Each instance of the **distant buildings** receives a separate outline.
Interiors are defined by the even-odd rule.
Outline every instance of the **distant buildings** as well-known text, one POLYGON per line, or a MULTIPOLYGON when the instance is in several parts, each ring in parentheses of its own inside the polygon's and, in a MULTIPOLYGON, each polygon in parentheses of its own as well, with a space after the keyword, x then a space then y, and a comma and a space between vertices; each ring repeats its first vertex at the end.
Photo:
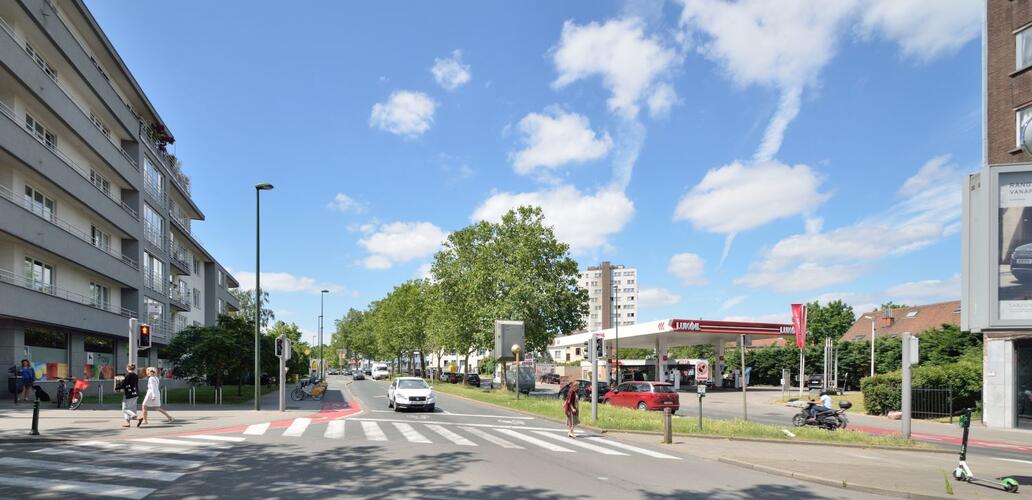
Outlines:
POLYGON ((579 274, 578 285, 588 291, 589 312, 583 317, 588 332, 610 328, 617 324, 621 326, 637 324, 637 307, 638 291, 637 270, 620 265, 614 265, 606 260, 596 266, 590 266, 579 274))
POLYGON ((960 300, 939 303, 892 309, 886 309, 862 314, 843 336, 843 340, 850 341, 870 341, 873 321, 875 337, 900 337, 906 333, 917 335, 928 330, 938 328, 945 324, 959 326, 960 320, 960 300))

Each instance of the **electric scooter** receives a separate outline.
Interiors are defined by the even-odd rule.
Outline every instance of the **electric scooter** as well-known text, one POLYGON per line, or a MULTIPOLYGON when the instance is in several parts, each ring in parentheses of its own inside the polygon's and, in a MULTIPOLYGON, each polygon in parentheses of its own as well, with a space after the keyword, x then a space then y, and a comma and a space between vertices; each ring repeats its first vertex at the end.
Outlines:
MULTIPOLYGON (((963 429, 962 444, 957 468, 953 472, 954 478, 959 481, 965 481, 971 483, 976 483, 996 488, 997 484, 988 481, 976 479, 966 463, 966 454, 968 442, 970 423, 970 418, 974 408, 967 408, 959 411, 960 419, 960 425, 963 429)), ((1010 477, 999 478, 1001 488, 1002 487, 1006 492, 1017 493, 1019 485, 1016 480, 1010 477)))

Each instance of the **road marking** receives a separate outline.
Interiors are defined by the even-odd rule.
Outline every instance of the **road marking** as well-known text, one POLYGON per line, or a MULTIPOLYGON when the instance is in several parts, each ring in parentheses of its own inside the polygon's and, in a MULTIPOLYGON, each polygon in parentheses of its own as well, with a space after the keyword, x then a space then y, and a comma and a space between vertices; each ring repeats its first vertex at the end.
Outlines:
POLYGON ((995 460, 1012 462, 1019 463, 1029 464, 1032 465, 1032 461, 1026 460, 1008 458, 1004 458, 990 457, 995 460))
POLYGON ((410 442, 430 444, 431 442, 424 436, 417 431, 408 423, 399 422, 393 424, 403 435, 410 442))
POLYGON ((0 484, 45 490, 55 492, 84 494, 134 499, 142 499, 157 490, 150 488, 143 488, 100 483, 93 483, 81 481, 62 481, 51 479, 43 481, 37 477, 19 477, 0 475, 0 484))
MULTIPOLYGON (((496 424, 466 423, 438 421, 430 421, 424 423, 431 424, 435 424, 457 426, 469 426, 494 429, 503 428, 525 430, 540 430, 558 432, 568 432, 565 427, 560 428, 542 427, 509 426, 496 424)), ((348 420, 359 421, 386 422, 409 422, 406 420, 377 418, 357 417, 352 417, 348 420)))
POLYGON ((427 424, 426 427, 441 435, 453 443, 460 446, 477 446, 477 444, 451 431, 440 425, 434 424, 427 424))
MULTIPOLYGON (((604 440, 607 445, 619 448, 641 454, 655 458, 669 459, 676 460, 681 460, 681 458, 657 452, 650 450, 629 445, 613 440, 604 440)), ((601 439, 600 437, 585 437, 588 439, 601 439)))
POLYGON ((81 442, 69 443, 75 446, 124 450, 151 453, 163 453, 193 455, 215 457, 220 455, 222 451, 192 449, 190 448, 166 447, 159 447, 144 445, 138 445, 132 444, 128 445, 94 441, 89 441, 85 442, 81 442))
POLYGON ((362 427, 367 439, 371 441, 387 441, 387 437, 379 426, 379 425, 371 421, 361 421, 362 427))
POLYGON ((324 434, 324 438, 337 439, 343 439, 345 436, 345 428, 346 420, 335 420, 329 422, 326 430, 324 434))
POLYGON ((212 447, 216 449, 225 449, 220 443, 189 441, 173 439, 157 438, 140 438, 136 439, 133 439, 132 442, 137 442, 157 444, 173 445, 177 446, 212 447))
POLYGON ((556 440, 563 441, 567 444, 572 445, 606 455, 626 456, 627 454, 578 440, 556 434, 543 431, 533 431, 537 434, 556 440))
POLYGON ((510 429, 498 428, 496 431, 507 435, 514 438, 519 439, 538 446, 552 451, 561 452, 572 452, 574 451, 539 439, 516 432, 510 429))
POLYGON ((489 433, 483 431, 475 427, 463 426, 462 429, 480 438, 504 448, 513 449, 524 449, 520 446, 489 433))
MULTIPOLYGON (((29 459, 18 457, 0 457, 0 465, 4 465, 8 468, 22 467, 31 468, 39 470, 94 474, 103 476, 139 478, 161 481, 173 481, 185 474, 180 472, 168 472, 153 470, 132 469, 121 467, 100 467, 93 464, 81 463, 67 463, 29 459)), ((40 478, 47 481, 49 478, 40 478)))
POLYGON ((453 413, 446 411, 440 412, 444 415, 466 417, 491 418, 505 418, 523 420, 531 420, 536 417, 521 417, 501 415, 468 414, 453 413))
POLYGON ((288 437, 297 437, 301 436, 310 424, 312 419, 308 418, 295 418, 288 428, 284 432, 281 436, 288 437))
POLYGON ((498 419, 499 423, 515 425, 519 425, 520 426, 524 425, 524 422, 520 420, 512 419, 498 419))
MULTIPOLYGON (((175 466, 188 469, 200 467, 204 462, 166 458, 168 457, 154 458, 146 456, 135 456, 127 457, 124 455, 110 455, 100 454, 95 456, 91 456, 89 460, 113 461, 151 464, 165 466, 175 466)), ((32 450, 32 453, 39 453, 45 455, 65 455, 82 456, 82 450, 78 450, 66 448, 44 448, 42 449, 32 450)))
POLYGON ((188 435, 183 437, 194 439, 208 440, 210 441, 233 442, 240 442, 245 441, 246 438, 229 436, 215 435, 188 435))
POLYGON ((243 434, 248 435, 263 435, 267 431, 271 424, 271 422, 266 422, 264 423, 249 425, 243 433, 243 434))

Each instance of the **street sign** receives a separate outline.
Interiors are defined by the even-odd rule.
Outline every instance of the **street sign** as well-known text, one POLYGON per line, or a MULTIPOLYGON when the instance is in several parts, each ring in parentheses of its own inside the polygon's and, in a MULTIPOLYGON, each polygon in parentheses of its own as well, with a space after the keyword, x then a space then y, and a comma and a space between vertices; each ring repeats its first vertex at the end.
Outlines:
POLYGON ((705 382, 710 380, 710 376, 708 362, 707 360, 697 360, 695 369, 696 379, 697 382, 705 382))
POLYGON ((706 393, 706 388, 707 388, 706 384, 698 384, 697 387, 697 392, 700 397, 704 397, 706 393))

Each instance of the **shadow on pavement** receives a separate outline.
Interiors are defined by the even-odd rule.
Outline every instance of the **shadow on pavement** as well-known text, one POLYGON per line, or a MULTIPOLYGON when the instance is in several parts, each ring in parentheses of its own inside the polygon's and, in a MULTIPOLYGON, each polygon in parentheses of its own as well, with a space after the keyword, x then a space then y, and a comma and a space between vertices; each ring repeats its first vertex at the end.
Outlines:
POLYGON ((639 490, 643 496, 652 499, 677 499, 696 498, 719 499, 753 499, 757 498, 770 499, 799 499, 826 498, 799 487, 773 484, 759 484, 736 490, 711 489, 707 490, 695 490, 681 489, 668 494, 658 494, 644 490, 639 490))

